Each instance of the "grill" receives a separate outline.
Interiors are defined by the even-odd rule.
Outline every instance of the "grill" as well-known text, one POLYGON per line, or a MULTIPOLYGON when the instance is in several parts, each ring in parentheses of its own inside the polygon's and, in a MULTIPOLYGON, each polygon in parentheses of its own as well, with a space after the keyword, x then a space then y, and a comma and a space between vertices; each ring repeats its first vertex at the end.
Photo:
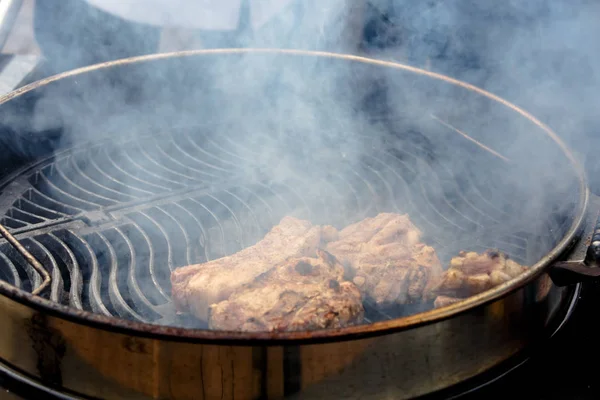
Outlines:
POLYGON ((579 260, 557 263, 580 237, 590 201, 577 159, 548 128, 516 106, 465 83, 404 65, 346 55, 277 49, 219 49, 126 59, 74 71, 33 84, 0 99, 0 222, 11 231, 0 242, 0 323, 9 332, 0 342, 0 367, 77 396, 99 398, 209 398, 238 399, 263 398, 418 397, 456 384, 502 363, 530 344, 536 343, 567 316, 578 289, 549 279, 553 272, 576 273, 576 283, 595 274, 579 260), (340 227, 380 212, 408 213, 445 264, 459 251, 498 248, 532 269, 521 277, 450 306, 419 313, 426 305, 380 311, 365 304, 369 325, 305 332, 221 332, 204 330, 206 323, 177 315, 170 301, 170 272, 183 265, 215 259, 254 244, 286 214, 340 227))
MULTIPOLYGON (((328 189, 326 196, 313 193, 316 177, 290 173, 280 180, 253 150, 262 138, 254 136, 252 142, 234 141, 231 136, 197 127, 159 135, 155 134, 121 142, 107 141, 69 149, 21 170, 3 183, 0 198, 2 222, 47 269, 52 279, 49 299, 78 309, 138 321, 202 328, 203 323, 176 316, 170 302, 170 271, 178 267, 223 257, 255 243, 285 215, 294 215, 319 223, 330 223, 339 227, 379 212, 409 213, 445 262, 459 249, 482 250, 486 248, 499 248, 521 263, 532 263, 541 252, 552 246, 569 224, 557 216, 548 222, 556 228, 544 233, 503 228, 502 221, 508 221, 513 203, 507 204, 505 196, 494 196, 506 186, 499 176, 477 176, 468 165, 476 161, 498 166, 489 171, 507 170, 507 161, 460 136, 450 159, 421 132, 405 132, 395 146, 379 146, 368 136, 361 138, 361 144, 371 141, 371 149, 356 162, 343 162, 349 156, 341 150, 332 167, 320 177, 319 187, 328 189), (249 169, 255 178, 248 182, 249 169)), ((30 292, 41 284, 42 278, 8 242, 0 243, 0 278, 30 292)), ((418 311, 422 305, 400 310, 377 311, 367 306, 368 322, 393 318, 418 311)), ((444 122, 434 134, 456 135, 452 127, 444 122)), ((302 151, 302 141, 286 135, 287 144, 302 151)))

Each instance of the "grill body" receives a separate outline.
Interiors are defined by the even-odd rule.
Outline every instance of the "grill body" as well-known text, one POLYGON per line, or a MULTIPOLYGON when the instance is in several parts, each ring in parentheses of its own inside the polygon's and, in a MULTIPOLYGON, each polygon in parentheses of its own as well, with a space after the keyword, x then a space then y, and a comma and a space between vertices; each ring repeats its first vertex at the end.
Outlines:
POLYGON ((0 319, 6 328, 0 341, 0 357, 9 368, 67 393, 102 398, 381 398, 382 393, 394 398, 409 398, 439 390, 472 377, 505 360, 545 334, 566 315, 577 288, 556 288, 543 270, 575 240, 587 203, 585 183, 574 158, 547 128, 518 108, 466 84, 402 65, 321 53, 260 50, 216 50, 143 57, 99 65, 41 81, 6 96, 0 109, 3 125, 3 177, 0 210, 3 223, 48 270, 53 282, 42 298, 29 295, 42 279, 8 243, 0 243, 0 319), (438 310, 400 309, 384 313, 367 309, 370 324, 339 331, 249 334, 206 331, 204 323, 176 316, 170 302, 169 272, 176 267, 222 257, 254 243, 286 214, 339 226, 385 211, 408 213, 445 262, 459 250, 500 249, 532 268, 526 276, 464 302, 438 310), (532 145, 544 156, 531 157, 532 145))

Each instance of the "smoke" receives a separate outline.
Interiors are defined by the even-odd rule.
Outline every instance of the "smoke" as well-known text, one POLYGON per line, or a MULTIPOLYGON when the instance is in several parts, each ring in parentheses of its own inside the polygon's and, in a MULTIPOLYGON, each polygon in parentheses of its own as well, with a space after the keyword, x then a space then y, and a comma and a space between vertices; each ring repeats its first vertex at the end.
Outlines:
MULTIPOLYGON (((53 195, 75 207, 82 206, 71 198, 101 189, 102 196, 135 199, 136 207, 111 205, 121 216, 143 212, 138 203, 165 204, 171 194, 176 203, 187 189, 199 205, 207 192, 219 200, 222 211, 212 217, 235 222, 233 238, 225 237, 230 228, 211 222, 225 240, 248 245, 286 213, 340 226, 380 211, 407 212, 446 258, 460 250, 499 247, 527 263, 534 262, 557 241, 549 232, 564 232, 578 195, 576 177, 561 149, 535 123, 492 99, 431 76, 346 59, 271 52, 241 52, 158 59, 74 75, 48 85, 35 96, 28 94, 15 106, 2 109, 3 120, 14 131, 27 131, 18 148, 9 141, 4 146, 34 159, 44 152, 64 157, 63 149, 85 149, 73 156, 81 176, 63 177, 53 195), (244 208, 236 212, 218 196, 233 191, 244 208), (41 149, 41 136, 60 129, 61 139, 41 149), (239 239, 237 230, 257 223, 253 237, 239 239), (33 115, 23 119, 20 106, 33 103, 33 115), (257 186, 270 188, 257 200, 257 186), (271 216, 264 223, 257 204, 271 216)), ((242 25, 228 31, 191 33, 196 39, 180 42, 203 47, 272 47, 368 54, 374 58, 399 60, 476 84, 530 111, 559 132, 569 144, 583 143, 587 126, 595 122, 597 52, 592 47, 599 29, 595 21, 600 5, 579 1, 478 2, 474 1, 335 1, 291 2, 266 22, 251 15, 269 2, 240 11, 242 25)), ((146 25, 129 24, 79 3, 53 9, 50 1, 38 1, 36 23, 43 33, 37 37, 53 73, 98 62, 159 51, 161 31, 146 25)), ((151 15, 176 14, 171 1, 156 4, 169 9, 162 13, 153 8, 151 15)), ((183 241, 172 244, 171 252, 186 252, 183 241)))
MULTIPOLYGON (((402 2, 398 1, 387 2, 388 8, 383 9, 396 17, 389 18, 403 31, 402 47, 406 48, 410 62, 420 65, 429 64, 432 69, 480 86, 524 108, 549 125, 578 150, 587 149, 580 143, 593 122, 594 109, 597 98, 598 79, 595 66, 598 62, 598 52, 593 42, 600 29, 594 20, 600 11, 598 4, 590 1, 532 1, 480 2, 465 1, 402 2)), ((393 48, 385 51, 392 56, 397 50, 393 48)))

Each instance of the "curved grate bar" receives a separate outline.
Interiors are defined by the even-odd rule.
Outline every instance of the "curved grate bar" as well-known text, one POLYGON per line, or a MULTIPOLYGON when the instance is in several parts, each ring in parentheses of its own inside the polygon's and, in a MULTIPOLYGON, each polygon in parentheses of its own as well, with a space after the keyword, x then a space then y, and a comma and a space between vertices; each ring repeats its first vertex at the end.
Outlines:
MULTIPOLYGON (((153 298, 149 299, 146 295, 146 285, 140 287, 140 283, 145 283, 147 280, 138 279, 135 273, 137 269, 135 247, 132 242, 122 230, 117 228, 112 232, 107 232, 106 236, 113 248, 118 249, 123 246, 122 242, 124 242, 130 255, 126 260, 127 282, 128 290, 132 297, 133 302, 135 303, 138 309, 141 308, 143 314, 148 314, 157 305, 163 304, 169 300, 164 296, 163 296, 157 300, 153 298)), ((123 254, 121 251, 119 254, 123 254)))
POLYGON ((2 265, 2 269, 1 267, 0 272, 2 275, 2 280, 3 280, 15 286, 20 287, 21 285, 21 279, 17 270, 17 269, 10 259, 3 253, 0 252, 0 262, 2 265))
MULTIPOLYGON (((395 140, 382 145, 366 135, 349 138, 345 145, 329 152, 337 157, 335 164, 328 164, 304 149, 304 135, 286 136, 284 146, 298 151, 291 159, 278 159, 278 149, 257 152, 257 144, 269 143, 267 134, 239 136, 235 140, 227 134, 200 134, 192 128, 119 143, 104 143, 63 152, 27 172, 15 190, 17 194, 0 209, 0 223, 46 271, 30 265, 24 256, 9 243, 0 243, 0 279, 20 288, 38 293, 44 284, 50 288, 42 294, 51 300, 76 308, 138 321, 161 323, 175 319, 170 301, 170 272, 180 266, 205 262, 231 254, 255 243, 284 216, 291 215, 340 227, 380 212, 408 213, 445 264, 460 249, 482 251, 488 248, 498 248, 523 264, 533 263, 559 240, 570 221, 559 216, 548 218, 548 230, 541 235, 518 221, 505 228, 503 224, 511 218, 511 205, 494 195, 503 189, 501 163, 496 175, 483 176, 469 168, 473 147, 455 148, 450 156, 430 147, 426 141, 395 140)), ((367 318, 372 321, 396 317, 394 313, 370 312, 367 318)), ((489 163, 497 166, 502 162, 489 155, 489 163)))

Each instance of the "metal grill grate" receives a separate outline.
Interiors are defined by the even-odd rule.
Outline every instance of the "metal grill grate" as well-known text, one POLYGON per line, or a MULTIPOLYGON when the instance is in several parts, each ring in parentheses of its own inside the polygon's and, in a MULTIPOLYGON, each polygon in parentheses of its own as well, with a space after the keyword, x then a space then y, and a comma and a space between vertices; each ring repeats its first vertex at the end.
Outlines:
MULTIPOLYGON (((363 156, 356 158, 341 153, 335 168, 324 171, 318 178, 320 189, 329 188, 325 193, 313 193, 315 177, 285 173, 285 179, 279 179, 251 148, 250 142, 234 141, 226 134, 207 135, 191 129, 168 135, 156 135, 123 142, 105 142, 66 151, 28 168, 4 184, 0 201, 1 221, 45 267, 52 277, 49 299, 77 308, 133 320, 160 323, 175 323, 170 305, 170 271, 180 266, 212 260, 237 251, 256 242, 285 215, 293 215, 339 226, 382 211, 408 213, 438 251, 443 262, 464 245, 464 238, 469 237, 469 248, 477 251, 496 246, 521 262, 531 262, 531 248, 543 246, 532 232, 513 230, 509 233, 496 228, 510 217, 510 210, 493 195, 500 189, 500 180, 483 179, 467 167, 474 148, 454 149, 452 158, 445 158, 433 149, 414 141, 405 141, 393 146, 373 146, 363 156), (473 240, 474 231, 486 232, 473 240), (457 159, 465 163, 461 169, 457 159)), ((0 278, 29 292, 41 284, 41 276, 7 243, 0 243, 0 278)), ((545 240, 551 243, 559 239, 568 222, 560 220, 545 240)), ((370 319, 392 318, 397 315, 377 314, 370 319)), ((301 148, 302 140, 298 138, 292 143, 301 148)), ((489 163, 499 162, 489 155, 489 163)))

